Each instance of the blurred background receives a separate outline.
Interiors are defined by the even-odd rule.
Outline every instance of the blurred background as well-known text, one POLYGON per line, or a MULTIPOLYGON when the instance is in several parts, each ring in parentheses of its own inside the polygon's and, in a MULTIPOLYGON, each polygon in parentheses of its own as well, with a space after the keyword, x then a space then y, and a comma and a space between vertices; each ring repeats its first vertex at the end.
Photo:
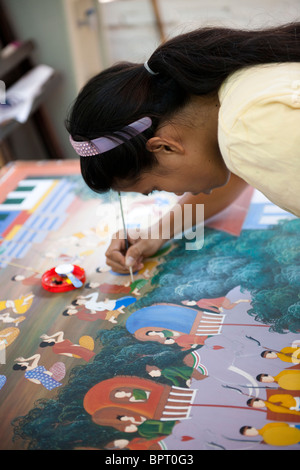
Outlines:
POLYGON ((275 25, 300 19, 300 0, 109 0, 0 0, 0 39, 1 43, 0 76, 1 119, 0 124, 0 166, 12 160, 21 159, 77 158, 68 141, 68 136, 64 126, 65 117, 79 90, 89 78, 108 66, 120 60, 144 62, 161 42, 171 37, 203 25, 217 25, 252 28, 275 25))

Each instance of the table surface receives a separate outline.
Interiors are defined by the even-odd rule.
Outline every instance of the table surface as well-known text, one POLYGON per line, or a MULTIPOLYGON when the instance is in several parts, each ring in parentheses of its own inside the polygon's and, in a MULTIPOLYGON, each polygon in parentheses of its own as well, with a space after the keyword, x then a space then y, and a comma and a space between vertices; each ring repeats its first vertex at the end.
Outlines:
MULTIPOLYGON (((134 284, 128 276, 112 272, 105 264, 105 251, 115 230, 120 226, 119 199, 113 194, 100 196, 90 191, 82 182, 78 160, 61 161, 15 162, 1 170, 0 217, 1 236, 0 253, 0 449, 82 449, 179 450, 183 453, 197 449, 211 450, 232 449, 250 450, 299 449, 300 343, 299 299, 300 253, 299 220, 276 207, 262 195, 250 188, 228 209, 205 225, 204 242, 188 250, 185 238, 174 240, 146 262, 142 270, 134 274, 134 284), (53 267, 67 262, 84 268, 87 277, 83 287, 63 293, 54 293, 44 290, 40 281, 43 273, 53 267), (251 436, 240 433, 244 425, 254 429, 251 436), (269 380, 261 382, 260 374, 268 374, 269 380)), ((157 193, 148 198, 131 194, 124 197, 127 226, 131 228, 161 215, 176 203, 177 197, 164 193, 157 193)))

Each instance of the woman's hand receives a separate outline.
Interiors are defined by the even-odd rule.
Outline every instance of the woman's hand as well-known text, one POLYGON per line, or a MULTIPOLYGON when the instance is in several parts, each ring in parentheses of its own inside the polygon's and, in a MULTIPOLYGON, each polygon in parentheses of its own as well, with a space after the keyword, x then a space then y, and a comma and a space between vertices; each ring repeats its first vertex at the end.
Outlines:
POLYGON ((148 238, 146 239, 140 237, 136 239, 132 238, 128 233, 128 238, 129 248, 126 253, 123 231, 119 231, 113 238, 110 245, 105 253, 107 265, 111 267, 113 271, 121 273, 129 273, 129 266, 131 266, 134 272, 143 268, 143 260, 148 257, 154 255, 161 247, 166 240, 148 238))
MULTIPOLYGON (((197 204, 204 204, 204 218, 207 219, 215 215, 230 205, 247 187, 247 183, 237 176, 232 173, 227 184, 219 188, 214 189, 210 195, 201 193, 194 195, 187 193, 176 203, 181 206, 182 212, 182 217, 177 221, 172 210, 160 219, 156 225, 147 230, 148 236, 141 234, 141 237, 136 239, 128 236, 129 248, 126 254, 125 243, 122 230, 116 234, 109 247, 106 252, 107 264, 114 271, 121 273, 128 273, 130 265, 134 271, 142 269, 143 265, 143 259, 153 255, 158 251, 165 242, 173 238, 174 235, 183 229, 183 223, 185 216, 185 204, 188 208, 191 204, 196 209, 197 204), (165 222, 170 230, 168 238, 163 238, 164 231, 163 229, 165 222), (158 234, 159 238, 151 238, 151 233, 158 234)), ((191 227, 199 222, 196 217, 196 210, 193 210, 191 223, 191 227)))

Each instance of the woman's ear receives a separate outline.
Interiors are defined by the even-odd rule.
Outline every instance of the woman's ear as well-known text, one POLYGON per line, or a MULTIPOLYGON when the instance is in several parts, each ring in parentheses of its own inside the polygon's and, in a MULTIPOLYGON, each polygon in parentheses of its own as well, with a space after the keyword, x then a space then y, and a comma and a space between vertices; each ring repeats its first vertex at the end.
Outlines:
POLYGON ((157 136, 151 138, 147 141, 146 146, 147 150, 154 153, 158 153, 158 152, 166 154, 175 153, 180 154, 184 153, 184 149, 182 145, 175 140, 174 140, 170 138, 165 138, 157 136))

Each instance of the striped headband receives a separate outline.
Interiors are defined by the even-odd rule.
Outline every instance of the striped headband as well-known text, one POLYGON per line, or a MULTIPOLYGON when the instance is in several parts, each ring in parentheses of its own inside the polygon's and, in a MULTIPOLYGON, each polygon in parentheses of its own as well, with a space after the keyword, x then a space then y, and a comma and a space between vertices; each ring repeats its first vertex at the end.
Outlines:
POLYGON ((120 131, 116 132, 116 136, 116 137, 102 137, 88 141, 80 142, 74 141, 70 135, 70 142, 77 154, 83 157, 92 156, 98 155, 108 151, 124 143, 124 140, 117 137, 117 134, 118 135, 128 140, 137 135, 141 133, 147 129, 152 125, 152 120, 148 117, 144 117, 126 126, 120 131), (130 128, 131 133, 129 135, 128 128, 130 128))

